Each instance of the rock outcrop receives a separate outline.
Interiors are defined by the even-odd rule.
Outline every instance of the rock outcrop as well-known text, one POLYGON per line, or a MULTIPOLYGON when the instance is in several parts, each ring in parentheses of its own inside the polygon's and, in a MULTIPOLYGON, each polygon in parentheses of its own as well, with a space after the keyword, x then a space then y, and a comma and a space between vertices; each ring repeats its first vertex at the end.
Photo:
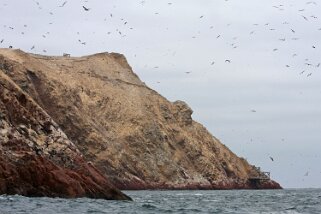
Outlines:
POLYGON ((81 57, 53 57, 29 54, 18 50, 0 49, 0 70, 6 75, 46 111, 81 152, 86 160, 91 162, 108 177, 113 184, 122 189, 235 189, 258 188, 281 188, 279 184, 271 180, 252 182, 249 178, 260 176, 262 172, 242 158, 238 157, 216 139, 200 124, 194 121, 191 116, 193 112, 189 106, 183 101, 170 102, 156 92, 145 85, 132 70, 123 55, 112 53, 103 53, 81 57))
POLYGON ((2 71, 0 73, 0 194, 18 194, 28 196, 74 197, 85 197, 109 199, 131 199, 115 188, 101 172, 91 164, 86 162, 77 148, 67 137, 65 134, 44 110, 40 107, 25 93, 2 71))

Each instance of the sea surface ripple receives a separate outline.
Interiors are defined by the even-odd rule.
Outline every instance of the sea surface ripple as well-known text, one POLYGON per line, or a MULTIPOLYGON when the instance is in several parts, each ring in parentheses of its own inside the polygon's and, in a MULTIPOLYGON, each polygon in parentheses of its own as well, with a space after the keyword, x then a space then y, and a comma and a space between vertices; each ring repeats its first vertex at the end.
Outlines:
POLYGON ((240 190, 218 191, 125 191, 125 193, 132 197, 134 201, 111 201, 83 198, 73 199, 51 198, 44 197, 40 198, 32 198, 14 195, 14 196, 4 195, 0 196, 0 214, 23 214, 28 213, 37 214, 78 213, 175 213, 247 213, 296 213, 321 214, 321 189, 286 189, 284 190, 240 190))

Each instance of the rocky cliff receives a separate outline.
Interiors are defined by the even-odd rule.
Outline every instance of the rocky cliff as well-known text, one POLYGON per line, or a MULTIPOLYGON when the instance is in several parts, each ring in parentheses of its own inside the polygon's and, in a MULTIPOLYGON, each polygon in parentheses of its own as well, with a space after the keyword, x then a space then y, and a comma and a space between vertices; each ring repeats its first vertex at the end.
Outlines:
POLYGON ((40 106, 45 110, 77 147, 84 156, 86 160, 90 161, 110 179, 113 184, 122 189, 145 189, 149 188, 174 189, 224 189, 247 188, 280 188, 279 184, 271 180, 257 181, 253 182, 252 177, 258 177, 263 173, 243 159, 238 157, 216 139, 200 124, 194 121, 191 116, 193 112, 189 106, 183 101, 170 102, 156 92, 145 85, 132 70, 123 55, 112 53, 103 53, 81 57, 53 57, 29 54, 18 50, 0 49, 0 68, 3 75, 5 74, 40 106))
POLYGON ((1 71, 0 74, 0 194, 18 194, 28 196, 74 197, 85 197, 109 199, 130 199, 116 189, 101 172, 92 165, 86 162, 77 148, 67 137, 65 134, 43 109, 37 105, 37 104, 1 71))

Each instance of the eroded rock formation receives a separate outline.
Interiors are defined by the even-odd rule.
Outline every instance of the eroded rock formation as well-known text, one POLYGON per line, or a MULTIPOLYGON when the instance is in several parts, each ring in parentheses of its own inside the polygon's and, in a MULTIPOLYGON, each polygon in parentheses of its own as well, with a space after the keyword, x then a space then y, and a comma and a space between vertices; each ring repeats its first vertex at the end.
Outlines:
POLYGON ((183 101, 170 102, 153 90, 149 88, 138 78, 122 55, 113 53, 103 53, 81 57, 52 57, 28 54, 18 50, 1 49, 0 54, 0 69, 16 83, 24 92, 32 97, 51 117, 75 144, 82 154, 106 175, 108 176, 113 184, 122 189, 144 189, 148 188, 185 189, 276 188, 280 188, 279 184, 271 180, 256 182, 250 182, 249 178, 259 176, 261 172, 242 158, 238 157, 212 135, 200 124, 192 120, 193 110, 183 101))
POLYGON ((130 199, 112 185, 102 173, 91 164, 86 162, 77 148, 44 110, 39 106, 1 71, 0 74, 0 194, 18 194, 28 196, 74 197, 85 197, 109 199, 130 199))

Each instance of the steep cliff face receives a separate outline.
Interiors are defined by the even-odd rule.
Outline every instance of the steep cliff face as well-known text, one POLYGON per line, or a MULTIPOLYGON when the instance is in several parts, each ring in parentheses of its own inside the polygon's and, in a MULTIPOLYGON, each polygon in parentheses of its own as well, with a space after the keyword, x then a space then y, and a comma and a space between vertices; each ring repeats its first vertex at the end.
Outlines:
POLYGON ((92 165, 86 162, 77 148, 67 137, 65 134, 43 109, 39 106, 1 71, 0 74, 0 194, 18 194, 28 196, 78 197, 85 197, 111 199, 130 199, 112 186, 104 175, 92 165))
POLYGON ((280 188, 279 184, 271 180, 256 182, 250 182, 249 178, 258 176, 261 172, 245 160, 238 157, 216 139, 200 124, 192 120, 192 111, 188 105, 182 101, 170 102, 156 92, 147 87, 133 72, 123 55, 112 53, 103 53, 78 58, 70 57, 52 57, 28 54, 17 50, 1 49, 0 54, 0 69, 7 75, 40 105, 50 115, 84 155, 86 159, 91 161, 108 176, 117 187, 124 189, 136 189, 157 188, 180 189, 202 188, 207 189, 252 188, 280 188))

